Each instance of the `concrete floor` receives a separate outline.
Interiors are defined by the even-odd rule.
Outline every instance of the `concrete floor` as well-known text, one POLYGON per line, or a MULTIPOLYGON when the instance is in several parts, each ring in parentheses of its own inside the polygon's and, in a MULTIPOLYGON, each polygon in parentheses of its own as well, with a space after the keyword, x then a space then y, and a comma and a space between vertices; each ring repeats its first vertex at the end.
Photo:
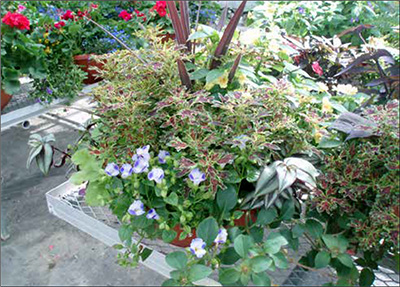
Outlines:
MULTIPOLYGON (((7 226, 11 237, 7 241, 1 242, 1 286, 30 285, 28 286, 75 285, 129 286, 136 285, 159 286, 166 279, 155 272, 143 266, 134 269, 121 267, 116 261, 116 251, 61 220, 49 214, 45 197, 47 191, 65 181, 66 168, 52 169, 47 177, 43 176, 34 163, 29 170, 25 167, 28 154, 27 142, 31 133, 39 132, 43 135, 47 133, 53 133, 57 141, 56 146, 63 149, 78 138, 79 132, 68 125, 64 124, 59 121, 46 118, 36 118, 31 121, 31 129, 25 130, 20 126, 16 126, 1 132, 1 175, 3 179, 1 190, 1 201, 2 215, 6 214, 7 226)), ((64 112, 61 108, 58 113, 64 112)))

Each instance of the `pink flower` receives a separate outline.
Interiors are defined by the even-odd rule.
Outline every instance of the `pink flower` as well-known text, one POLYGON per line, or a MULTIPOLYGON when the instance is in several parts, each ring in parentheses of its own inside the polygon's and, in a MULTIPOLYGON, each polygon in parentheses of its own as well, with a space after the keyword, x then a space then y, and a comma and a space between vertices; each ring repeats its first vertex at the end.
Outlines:
POLYGON ((91 4, 91 8, 96 9, 98 8, 98 5, 94 4, 91 4))
POLYGON ((318 62, 316 61, 312 63, 312 67, 313 71, 319 75, 320 76, 324 75, 323 74, 323 71, 318 62))
POLYGON ((6 12, 8 13, 2 18, 2 22, 7 25, 11 27, 16 27, 17 29, 24 30, 24 29, 29 30, 30 28, 30 23, 28 18, 21 14, 17 13, 6 12))
POLYGON ((55 28, 60 29, 60 28, 65 26, 65 22, 63 21, 58 21, 60 22, 56 22, 54 25, 55 28))
POLYGON ((26 8, 24 5, 23 5, 18 5, 18 12, 22 12, 27 9, 26 8))
POLYGON ((123 10, 119 13, 118 17, 119 17, 125 20, 126 21, 130 21, 128 20, 132 19, 132 15, 127 12, 126 10, 123 10))

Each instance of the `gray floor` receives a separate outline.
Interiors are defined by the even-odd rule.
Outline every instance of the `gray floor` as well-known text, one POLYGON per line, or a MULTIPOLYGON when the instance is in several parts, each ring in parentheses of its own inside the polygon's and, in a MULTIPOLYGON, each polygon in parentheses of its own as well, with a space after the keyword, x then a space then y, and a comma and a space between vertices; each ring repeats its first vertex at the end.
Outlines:
POLYGON ((7 226, 11 237, 6 241, 1 243, 1 285, 37 285, 42 286, 59 285, 137 285, 158 286, 166 279, 152 271, 142 266, 135 269, 120 267, 116 262, 116 251, 108 247, 84 233, 48 213, 45 196, 47 191, 65 181, 66 168, 53 169, 47 177, 42 176, 34 163, 29 171, 25 166, 28 153, 27 142, 30 134, 35 132, 46 133, 54 133, 58 147, 64 148, 78 137, 79 132, 67 125, 48 119, 37 118, 31 121, 32 126, 28 131, 17 126, 1 132, 1 175, 3 179, 1 197, 2 214, 6 214, 7 226))

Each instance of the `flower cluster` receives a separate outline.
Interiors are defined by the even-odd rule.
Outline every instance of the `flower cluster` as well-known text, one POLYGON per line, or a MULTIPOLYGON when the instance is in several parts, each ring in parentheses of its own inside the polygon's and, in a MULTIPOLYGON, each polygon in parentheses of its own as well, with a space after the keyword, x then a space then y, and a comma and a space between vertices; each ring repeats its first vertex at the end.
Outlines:
POLYGON ((74 17, 74 16, 71 10, 67 10, 61 17, 63 20, 67 20, 72 19, 73 21, 74 17))
POLYGON ((30 23, 29 19, 25 16, 19 13, 15 13, 7 12, 7 14, 2 18, 2 22, 7 25, 13 28, 15 27, 16 28, 20 30, 29 30, 30 28, 30 23))
POLYGON ((156 10, 159 16, 161 17, 165 17, 167 13, 166 8, 166 1, 156 1, 156 3, 152 9, 151 10, 151 11, 156 10))
MULTIPOLYGON (((206 253, 205 246, 206 248, 206 243, 200 238, 196 238, 192 240, 189 248, 190 252, 198 258, 202 258, 206 253)), ((226 229, 225 228, 221 228, 218 233, 217 237, 215 238, 214 242, 216 245, 220 244, 224 244, 227 240, 227 236, 228 234, 226 229)))
POLYGON ((64 21, 61 21, 54 23, 54 27, 57 29, 62 29, 60 28, 65 26, 65 22, 64 21))
MULTIPOLYGON (((119 13, 118 17, 124 19, 122 20, 128 21, 132 19, 132 14, 126 11, 127 10, 123 10, 119 13)), ((137 17, 142 18, 142 19, 144 23, 147 19, 146 15, 142 12, 138 11, 140 10, 135 9, 134 12, 135 12, 137 17)))
MULTIPOLYGON (((145 213, 144 206, 143 202, 139 200, 135 200, 130 206, 128 209, 128 213, 134 216, 140 216, 144 214, 145 213)), ((149 210, 146 216, 149 219, 159 220, 160 218, 159 216, 154 208, 153 208, 149 210)))

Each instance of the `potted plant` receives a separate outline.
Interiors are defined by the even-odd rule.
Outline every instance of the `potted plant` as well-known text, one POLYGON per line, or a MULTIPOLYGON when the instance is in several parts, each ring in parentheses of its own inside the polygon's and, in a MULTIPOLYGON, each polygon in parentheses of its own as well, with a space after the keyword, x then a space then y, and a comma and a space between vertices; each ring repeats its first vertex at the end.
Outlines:
POLYGON ((40 79, 45 77, 44 69, 45 65, 44 58, 43 46, 37 44, 31 39, 31 35, 28 34, 31 27, 29 19, 22 14, 17 12, 12 12, 8 11, 2 18, 2 23, 1 32, 2 38, 1 47, 2 51, 1 55, 2 69, 1 105, 1 110, 5 107, 13 95, 19 91, 20 87, 19 77, 22 75, 28 75, 33 78, 40 79))

